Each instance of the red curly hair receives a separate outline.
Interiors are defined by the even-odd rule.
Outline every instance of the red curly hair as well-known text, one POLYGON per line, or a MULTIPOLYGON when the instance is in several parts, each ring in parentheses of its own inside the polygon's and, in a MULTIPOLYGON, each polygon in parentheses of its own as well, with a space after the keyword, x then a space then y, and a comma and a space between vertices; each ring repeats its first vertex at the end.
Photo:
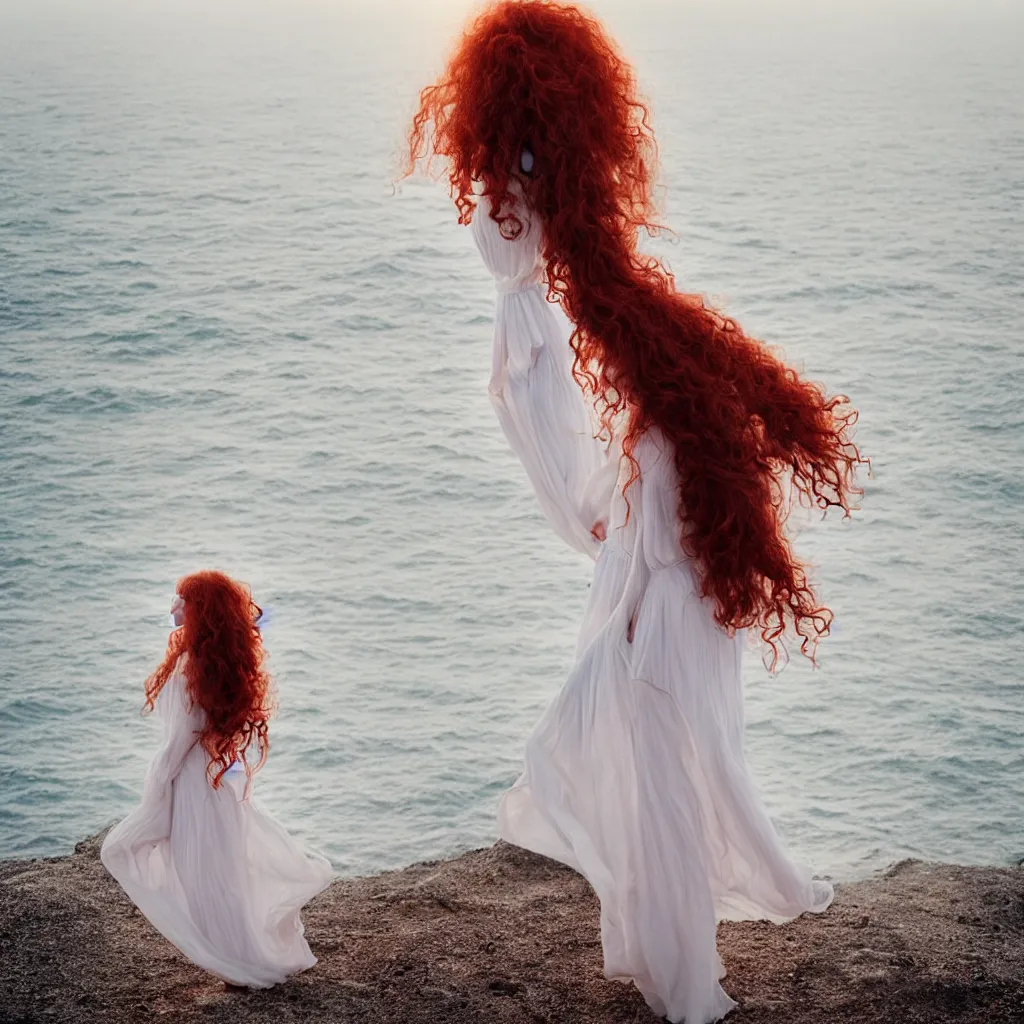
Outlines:
POLYGON ((209 756, 208 776, 215 789, 233 762, 242 761, 249 775, 264 765, 269 747, 268 720, 273 710, 269 675, 262 669, 265 656, 260 632, 256 622, 262 610, 253 602, 248 587, 217 571, 203 571, 183 577, 177 584, 177 593, 184 601, 184 624, 170 635, 165 660, 145 682, 145 710, 153 709, 158 694, 184 654, 188 655, 183 667, 189 698, 205 712, 206 722, 198 739, 209 756), (260 756, 255 766, 246 762, 246 752, 254 742, 260 756))
POLYGON ((539 0, 503 0, 488 7, 470 24, 438 81, 422 91, 410 133, 408 174, 425 158, 443 157, 461 223, 470 222, 480 192, 491 200, 491 215, 508 238, 522 230, 517 195, 542 223, 549 300, 560 303, 573 324, 576 381, 592 395, 606 437, 621 423, 624 453, 638 476, 634 447, 646 431, 657 427, 673 445, 678 473, 682 548, 694 559, 704 596, 713 602, 717 622, 729 631, 756 626, 772 650, 789 627, 812 659, 818 638, 828 633, 833 614, 818 601, 785 533, 787 476, 797 496, 823 509, 834 505, 849 513, 860 455, 851 437, 856 414, 844 396, 829 396, 698 296, 680 293, 669 270, 637 248, 640 229, 657 234, 652 194, 657 152, 647 109, 638 96, 634 74, 596 19, 575 5, 539 0), (535 157, 530 174, 518 174, 524 148, 535 157))

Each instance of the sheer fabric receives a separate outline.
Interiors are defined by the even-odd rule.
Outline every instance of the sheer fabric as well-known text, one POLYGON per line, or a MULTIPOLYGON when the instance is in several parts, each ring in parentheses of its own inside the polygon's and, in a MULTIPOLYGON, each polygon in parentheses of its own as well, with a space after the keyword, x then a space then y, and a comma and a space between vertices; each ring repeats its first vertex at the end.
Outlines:
POLYGON ((234 985, 265 988, 317 963, 305 939, 299 909, 328 884, 333 876, 329 861, 302 846, 252 801, 244 771, 230 770, 217 790, 207 780, 208 755, 197 741, 204 722, 204 712, 190 703, 181 661, 157 697, 156 712, 162 721, 163 740, 146 773, 141 804, 107 834, 100 854, 105 866, 155 928, 196 964, 234 985))

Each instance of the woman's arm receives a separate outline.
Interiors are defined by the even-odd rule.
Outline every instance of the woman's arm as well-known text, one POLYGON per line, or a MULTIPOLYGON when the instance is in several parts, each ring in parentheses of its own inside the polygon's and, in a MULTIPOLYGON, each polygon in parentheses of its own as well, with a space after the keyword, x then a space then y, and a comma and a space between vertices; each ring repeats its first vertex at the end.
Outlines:
POLYGON ((180 662, 165 685, 165 693, 161 694, 161 715, 163 719, 163 736, 161 744, 153 758, 146 773, 143 789, 143 798, 162 795, 180 772, 186 757, 198 740, 203 724, 203 715, 200 708, 193 706, 188 696, 186 682, 180 662))
POLYGON ((180 661, 157 699, 163 726, 162 741, 147 770, 141 803, 107 834, 101 850, 101 859, 106 867, 138 904, 141 892, 147 889, 151 862, 149 858, 154 847, 170 836, 173 822, 173 782, 180 772, 187 756, 196 743, 203 724, 202 710, 190 706, 185 679, 180 661))
POLYGON ((609 464, 604 444, 596 439, 594 419, 572 374, 573 355, 569 343, 569 328, 563 316, 547 300, 539 263, 539 231, 526 228, 518 239, 505 239, 488 215, 484 200, 473 221, 475 239, 489 269, 496 278, 498 289, 490 396, 506 438, 526 470, 543 512, 557 533, 572 547, 595 558, 617 470, 609 464))

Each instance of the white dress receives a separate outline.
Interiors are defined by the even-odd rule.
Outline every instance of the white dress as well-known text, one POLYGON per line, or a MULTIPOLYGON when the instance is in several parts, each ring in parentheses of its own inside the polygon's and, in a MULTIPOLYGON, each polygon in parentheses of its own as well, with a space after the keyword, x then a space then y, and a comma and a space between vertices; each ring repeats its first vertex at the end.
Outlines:
POLYGON ((327 859, 304 848, 252 802, 244 771, 228 771, 217 790, 207 780, 208 755, 197 741, 204 722, 204 712, 190 703, 180 661, 157 698, 156 709, 163 725, 163 741, 146 773, 141 804, 107 834, 100 854, 105 866, 154 927, 196 964, 234 985, 267 988, 317 963, 306 942, 299 912, 305 903, 329 884, 333 871, 327 859))
POLYGON ((504 840, 568 864, 587 878, 600 899, 605 976, 633 980, 653 1010, 675 1022, 702 1024, 718 1019, 735 1005, 718 983, 724 972, 716 948, 716 920, 748 919, 784 921, 807 911, 823 911, 832 900, 832 888, 789 860, 747 772, 743 750, 742 635, 730 636, 713 621, 712 608, 698 593, 692 564, 680 547, 676 469, 663 434, 652 430, 635 447, 641 477, 629 487, 629 516, 621 489, 630 469, 613 444, 611 459, 593 436, 592 414, 571 374, 568 322, 546 299, 539 253, 540 229, 532 224, 514 242, 503 238, 483 199, 472 221, 473 236, 498 289, 491 396, 501 424, 533 485, 544 513, 567 543, 597 560, 573 671, 527 741, 524 772, 500 803, 499 833, 504 840), (601 546, 589 533, 597 519, 607 524, 607 541, 601 546))

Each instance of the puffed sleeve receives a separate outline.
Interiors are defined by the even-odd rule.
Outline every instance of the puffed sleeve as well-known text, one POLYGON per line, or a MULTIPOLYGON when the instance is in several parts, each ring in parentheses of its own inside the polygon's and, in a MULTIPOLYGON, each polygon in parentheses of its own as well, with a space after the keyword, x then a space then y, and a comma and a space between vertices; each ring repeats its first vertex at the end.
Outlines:
POLYGON ((606 519, 618 466, 610 463, 604 444, 595 438, 594 416, 572 374, 573 355, 569 342, 570 329, 564 315, 546 298, 539 226, 517 211, 524 228, 516 239, 506 239, 489 215, 489 200, 482 198, 472 222, 473 236, 498 290, 490 395, 501 426, 510 445, 524 466, 544 514, 560 537, 577 550, 595 558, 599 545, 590 532, 596 521, 606 519))

